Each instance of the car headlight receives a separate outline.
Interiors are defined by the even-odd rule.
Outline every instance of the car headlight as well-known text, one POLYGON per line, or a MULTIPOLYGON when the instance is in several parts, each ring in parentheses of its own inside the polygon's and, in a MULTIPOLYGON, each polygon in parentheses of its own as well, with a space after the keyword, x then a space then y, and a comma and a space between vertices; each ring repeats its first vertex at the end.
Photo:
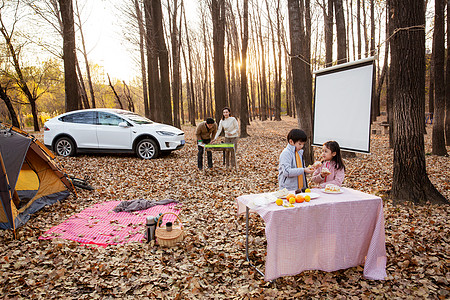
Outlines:
POLYGON ((175 136, 176 134, 172 132, 164 131, 156 131, 159 135, 164 136, 175 136))

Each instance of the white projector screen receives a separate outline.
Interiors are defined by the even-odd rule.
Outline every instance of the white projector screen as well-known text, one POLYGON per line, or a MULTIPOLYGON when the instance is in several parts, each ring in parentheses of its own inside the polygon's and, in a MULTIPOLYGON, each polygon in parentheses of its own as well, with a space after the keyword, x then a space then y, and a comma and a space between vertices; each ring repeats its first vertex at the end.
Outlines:
POLYGON ((334 140, 338 142, 341 149, 358 152, 370 153, 370 124, 372 91, 373 69, 374 57, 360 60, 360 61, 343 64, 315 72, 314 124, 313 125, 313 145, 320 146, 327 141, 334 140))

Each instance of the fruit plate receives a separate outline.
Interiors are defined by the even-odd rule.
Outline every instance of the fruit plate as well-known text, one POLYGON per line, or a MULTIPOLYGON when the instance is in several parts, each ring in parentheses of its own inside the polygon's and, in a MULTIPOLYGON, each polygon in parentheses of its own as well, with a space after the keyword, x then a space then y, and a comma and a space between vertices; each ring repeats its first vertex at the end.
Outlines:
POLYGON ((322 192, 330 194, 339 194, 343 193, 343 190, 342 190, 335 192, 331 191, 327 191, 324 189, 322 189, 322 192))
POLYGON ((312 199, 318 198, 320 195, 320 194, 312 192, 308 193, 300 193, 296 194, 296 196, 298 195, 302 195, 304 197, 307 195, 309 195, 311 198, 312 199))

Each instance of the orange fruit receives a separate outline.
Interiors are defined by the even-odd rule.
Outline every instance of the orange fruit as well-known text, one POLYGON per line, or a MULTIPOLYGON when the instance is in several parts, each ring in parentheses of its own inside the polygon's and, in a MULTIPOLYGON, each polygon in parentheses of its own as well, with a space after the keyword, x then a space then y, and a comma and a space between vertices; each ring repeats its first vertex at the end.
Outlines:
POLYGON ((311 197, 308 195, 305 196, 305 201, 308 202, 311 200, 311 197))
POLYGON ((277 199, 276 202, 277 205, 280 206, 283 204, 283 200, 281 199, 277 199))
POLYGON ((287 201, 288 200, 292 197, 296 198, 295 197, 295 195, 293 194, 288 194, 286 197, 287 201))
POLYGON ((305 193, 310 193, 311 191, 309 188, 305 190, 305 193))
POLYGON ((304 201, 304 197, 302 195, 298 194, 295 198, 296 198, 296 202, 299 203, 305 202, 304 201))

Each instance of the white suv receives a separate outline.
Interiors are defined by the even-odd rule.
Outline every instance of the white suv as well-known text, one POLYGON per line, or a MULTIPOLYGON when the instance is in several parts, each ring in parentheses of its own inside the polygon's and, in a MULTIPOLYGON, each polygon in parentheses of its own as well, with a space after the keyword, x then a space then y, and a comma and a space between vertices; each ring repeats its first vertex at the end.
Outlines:
POLYGON ((65 156, 72 156, 79 152, 124 152, 131 153, 135 152, 137 156, 143 159, 150 159, 156 157, 160 154, 167 153, 182 148, 185 143, 185 136, 184 132, 175 127, 154 122, 144 117, 129 111, 117 109, 101 109, 90 109, 67 112, 49 120, 44 124, 44 144, 58 155, 65 156))

